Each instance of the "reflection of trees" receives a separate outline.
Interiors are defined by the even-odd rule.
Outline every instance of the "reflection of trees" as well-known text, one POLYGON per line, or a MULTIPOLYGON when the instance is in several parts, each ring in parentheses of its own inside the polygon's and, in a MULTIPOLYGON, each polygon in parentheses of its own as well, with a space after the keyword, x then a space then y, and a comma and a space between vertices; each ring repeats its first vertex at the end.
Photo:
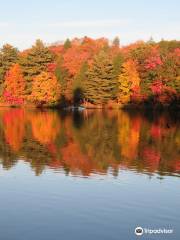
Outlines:
POLYGON ((105 113, 98 113, 91 116, 85 121, 80 129, 74 129, 74 135, 77 142, 79 142, 80 148, 83 154, 84 154, 88 157, 91 168, 91 172, 93 170, 101 172, 106 172, 109 166, 114 167, 118 165, 118 161, 119 157, 118 154, 117 131, 117 122, 116 118, 111 118, 105 113))
POLYGON ((168 114, 152 113, 147 115, 143 113, 130 113, 122 111, 104 111, 100 110, 61 114, 55 111, 43 111, 33 110, 29 111, 21 109, 2 109, 0 113, 0 161, 4 168, 8 169, 16 163, 18 159, 23 159, 28 162, 37 175, 41 174, 46 167, 56 169, 63 168, 66 173, 80 174, 87 176, 93 172, 106 173, 110 167, 114 175, 118 174, 119 165, 121 166, 141 172, 151 173, 157 172, 162 175, 168 172, 175 173, 180 172, 179 152, 180 146, 180 130, 178 126, 178 120, 174 121, 168 114))
POLYGON ((139 137, 140 131, 141 118, 138 116, 131 118, 130 117, 128 114, 121 111, 120 111, 118 115, 118 140, 120 145, 122 160, 124 159, 130 161, 135 160, 137 156, 138 152, 139 137))
POLYGON ((25 129, 25 121, 24 110, 22 109, 11 109, 9 110, 4 112, 3 117, 4 128, 5 138, 7 142, 11 147, 14 152, 20 151, 19 150, 20 148, 23 140, 25 129))
POLYGON ((54 141, 57 135, 60 128, 60 123, 58 117, 57 112, 50 112, 52 113, 46 112, 40 112, 42 111, 34 113, 29 117, 30 122, 31 120, 32 132, 33 134, 35 139, 36 139, 43 144, 46 144, 54 141))
POLYGON ((180 146, 179 147, 180 137, 179 130, 175 114, 170 116, 168 112, 164 113, 165 112, 153 112, 149 110, 148 114, 145 112, 133 112, 133 111, 125 113, 120 111, 118 118, 119 124, 119 141, 121 156, 121 163, 127 167, 135 169, 141 172, 143 171, 150 172, 157 172, 160 174, 164 174, 168 172, 177 172, 180 170, 179 163, 178 159, 180 146))
POLYGON ((26 138, 23 144, 21 152, 25 161, 30 163, 30 165, 34 171, 35 171, 36 175, 40 175, 42 172, 51 161, 52 160, 52 156, 51 154, 46 147, 33 139, 29 136, 29 138, 26 138))
POLYGON ((11 151, 10 147, 6 142, 4 134, 4 125, 3 116, 6 110, 4 109, 0 111, 0 164, 2 164, 3 168, 8 169, 9 169, 17 162, 17 158, 16 154, 11 151))
POLYGON ((17 159, 16 153, 15 155, 12 151, 11 151, 9 146, 6 143, 4 138, 4 134, 1 127, 0 128, 0 164, 2 164, 3 168, 8 169, 10 169, 15 163, 16 165, 17 159))
POLYGON ((61 148, 62 160, 62 164, 65 168, 67 171, 67 169, 74 174, 79 174, 88 175, 90 174, 92 170, 92 166, 91 163, 86 155, 82 153, 78 143, 77 144, 73 139, 69 140, 68 144, 61 148))
POLYGON ((177 142, 180 137, 179 130, 177 122, 172 122, 172 115, 170 119, 169 114, 165 113, 159 114, 157 113, 152 115, 151 119, 144 118, 141 127, 141 131, 139 149, 139 153, 140 161, 144 164, 140 167, 146 170, 152 172, 156 171, 162 174, 168 172, 174 172, 178 171, 177 167, 177 161, 179 153, 180 146, 178 146, 177 142))

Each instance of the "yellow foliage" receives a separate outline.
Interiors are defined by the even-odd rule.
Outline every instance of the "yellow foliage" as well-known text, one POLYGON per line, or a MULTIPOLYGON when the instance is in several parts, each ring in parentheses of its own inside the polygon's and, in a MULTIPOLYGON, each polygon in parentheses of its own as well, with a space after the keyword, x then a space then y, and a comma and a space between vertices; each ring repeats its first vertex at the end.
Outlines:
POLYGON ((130 118, 127 114, 120 112, 119 115, 119 121, 118 119, 119 125, 119 135, 118 133, 119 139, 119 143, 121 147, 121 156, 122 156, 131 161, 135 159, 137 155, 139 140, 140 122, 138 118, 133 120, 134 119, 130 119, 130 118))
POLYGON ((32 88, 32 93, 30 97, 30 100, 37 103, 53 104, 57 102, 59 99, 61 90, 60 85, 56 77, 56 76, 51 73, 45 72, 43 72, 34 78, 32 88))
POLYGON ((132 60, 127 60, 122 66, 122 72, 119 76, 118 81, 118 102, 123 103, 127 103, 129 102, 132 89, 136 87, 139 87, 140 82, 140 78, 138 73, 136 69, 136 63, 132 60))

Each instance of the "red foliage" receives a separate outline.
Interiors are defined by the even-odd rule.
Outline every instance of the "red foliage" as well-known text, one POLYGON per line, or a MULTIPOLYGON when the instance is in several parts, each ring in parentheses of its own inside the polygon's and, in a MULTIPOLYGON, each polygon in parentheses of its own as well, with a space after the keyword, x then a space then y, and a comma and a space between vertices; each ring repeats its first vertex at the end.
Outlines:
POLYGON ((54 73, 57 67, 57 63, 49 63, 48 65, 47 63, 47 68, 48 72, 53 73, 54 73))
POLYGON ((161 58, 160 55, 158 47, 156 46, 157 47, 152 47, 150 51, 149 57, 145 60, 145 69, 153 70, 154 69, 158 66, 161 66, 163 63, 161 58))
POLYGON ((174 54, 179 57, 180 57, 180 48, 176 48, 174 51, 174 54))
POLYGON ((152 126, 150 132, 151 135, 154 139, 161 138, 162 133, 161 128, 158 124, 152 124, 152 126))
POLYGON ((151 91, 152 89, 153 94, 157 94, 157 95, 162 93, 163 89, 163 85, 162 81, 158 80, 156 81, 154 81, 151 86, 151 91))
POLYGON ((176 171, 180 171, 180 161, 178 160, 176 160, 174 165, 176 166, 174 166, 176 171))
POLYGON ((11 106, 13 104, 18 105, 22 105, 24 103, 24 99, 20 97, 13 96, 10 92, 6 91, 5 92, 4 90, 3 97, 6 103, 10 104, 11 106))
POLYGON ((161 59, 160 56, 153 56, 149 58, 145 61, 145 68, 147 69, 151 69, 151 70, 156 68, 158 65, 162 65, 163 64, 161 59))
POLYGON ((54 46, 51 46, 49 47, 50 51, 56 55, 59 55, 63 53, 64 52, 64 48, 63 45, 58 45, 54 46))

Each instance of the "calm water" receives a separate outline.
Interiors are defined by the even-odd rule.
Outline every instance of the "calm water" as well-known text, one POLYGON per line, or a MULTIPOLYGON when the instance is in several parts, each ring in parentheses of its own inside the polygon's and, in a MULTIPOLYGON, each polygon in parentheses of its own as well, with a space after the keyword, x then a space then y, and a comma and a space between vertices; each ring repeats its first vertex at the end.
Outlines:
POLYGON ((1 108, 0 113, 0 240, 7 240, 84 240, 113 240, 152 239, 180 239, 180 124, 177 113, 143 113, 116 111, 103 112, 99 111, 89 111, 69 113, 60 113, 56 111, 43 111, 1 108), (145 235, 138 237, 133 233, 136 226, 156 229, 163 228, 174 229, 173 234, 165 235, 145 235))

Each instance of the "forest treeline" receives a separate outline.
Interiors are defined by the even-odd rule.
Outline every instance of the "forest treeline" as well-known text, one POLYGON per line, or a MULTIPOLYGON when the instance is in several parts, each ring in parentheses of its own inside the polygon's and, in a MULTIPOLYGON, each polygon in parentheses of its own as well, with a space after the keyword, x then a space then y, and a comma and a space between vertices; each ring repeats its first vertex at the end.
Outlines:
POLYGON ((46 106, 58 106, 81 105, 88 107, 102 107, 107 106, 111 108, 116 107, 133 105, 146 106, 178 106, 180 98, 180 41, 168 41, 162 40, 157 43, 151 39, 147 42, 139 41, 124 47, 120 46, 119 38, 115 38, 111 44, 105 37, 95 40, 87 37, 80 39, 76 38, 72 40, 67 39, 64 43, 47 46, 40 40, 37 40, 35 44, 29 49, 22 51, 8 44, 4 45, 0 51, 0 101, 1 105, 25 105, 46 106))

